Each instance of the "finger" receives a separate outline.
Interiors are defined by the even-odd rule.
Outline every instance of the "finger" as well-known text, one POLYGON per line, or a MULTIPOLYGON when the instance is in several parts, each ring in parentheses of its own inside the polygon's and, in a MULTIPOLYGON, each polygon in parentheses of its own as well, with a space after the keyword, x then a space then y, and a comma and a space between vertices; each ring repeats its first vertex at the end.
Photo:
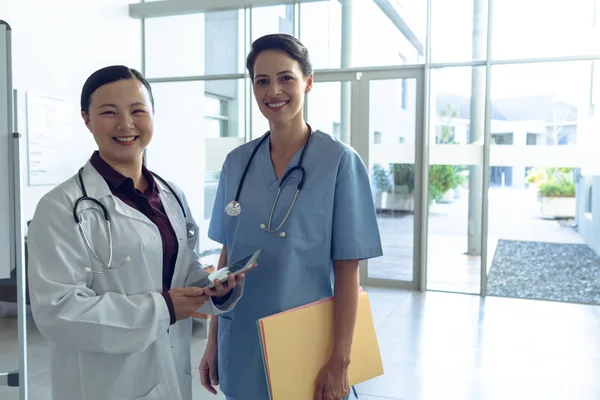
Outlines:
POLYGON ((324 387, 318 379, 315 387, 314 400, 324 400, 323 396, 324 392, 324 387))
POLYGON ((219 384, 219 381, 217 371, 218 371, 216 367, 217 366, 211 365, 209 369, 210 377, 211 382, 213 386, 219 384))
POLYGON ((216 390, 212 387, 211 382, 209 378, 209 369, 208 364, 207 364, 203 362, 200 367, 200 378, 202 386, 207 390, 213 394, 216 394, 216 390))
POLYGON ((245 275, 244 273, 240 273, 240 274, 236 276, 236 282, 238 282, 244 279, 245 275))
POLYGON ((209 296, 208 296, 205 294, 194 298, 194 304, 198 307, 202 305, 208 300, 209 296))
POLYGON ((228 277, 227 282, 226 289, 229 290, 233 289, 234 286, 235 288, 236 282, 236 278, 233 274, 228 277))
POLYGON ((193 297, 202 295, 204 293, 204 289, 197 287, 188 287, 184 288, 180 288, 184 296, 193 297))
POLYGON ((217 292, 221 292, 223 289, 223 285, 220 279, 215 279, 214 284, 214 288, 216 291, 217 292))
POLYGON ((328 390, 324 390, 323 395, 323 400, 341 400, 344 398, 340 397, 336 397, 332 392, 328 390))

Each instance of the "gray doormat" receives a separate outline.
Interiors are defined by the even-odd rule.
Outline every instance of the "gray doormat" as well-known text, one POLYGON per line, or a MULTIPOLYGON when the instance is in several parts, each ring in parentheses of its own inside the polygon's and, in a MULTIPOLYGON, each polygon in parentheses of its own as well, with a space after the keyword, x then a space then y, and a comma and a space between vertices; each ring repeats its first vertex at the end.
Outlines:
POLYGON ((600 259, 591 248, 584 244, 567 244, 503 240, 499 240, 488 277, 488 295, 493 296, 554 301, 600 305, 600 259))

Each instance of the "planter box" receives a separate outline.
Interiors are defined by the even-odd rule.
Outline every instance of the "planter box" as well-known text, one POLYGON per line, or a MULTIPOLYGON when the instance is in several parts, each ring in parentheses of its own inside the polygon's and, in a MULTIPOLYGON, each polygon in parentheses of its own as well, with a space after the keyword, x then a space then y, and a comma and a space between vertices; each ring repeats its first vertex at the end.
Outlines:
POLYGON ((380 210, 405 211, 414 212, 414 198, 412 194, 405 194, 391 193, 385 192, 376 195, 376 208, 380 210))
POLYGON ((576 197, 541 197, 540 201, 541 203, 541 213, 543 216, 550 217, 574 218, 576 213, 576 197))
POLYGON ((441 200, 440 199, 440 203, 451 203, 457 198, 455 189, 449 189, 443 196, 441 200))

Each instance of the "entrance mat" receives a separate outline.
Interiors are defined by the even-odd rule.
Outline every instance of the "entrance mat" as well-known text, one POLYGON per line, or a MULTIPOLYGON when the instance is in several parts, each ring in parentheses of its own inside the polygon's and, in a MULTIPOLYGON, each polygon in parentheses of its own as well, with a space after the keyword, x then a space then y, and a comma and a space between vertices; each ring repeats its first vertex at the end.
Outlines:
POLYGON ((488 295, 495 296, 600 305, 600 259, 590 247, 584 244, 568 244, 522 241, 499 240, 488 277, 488 295))

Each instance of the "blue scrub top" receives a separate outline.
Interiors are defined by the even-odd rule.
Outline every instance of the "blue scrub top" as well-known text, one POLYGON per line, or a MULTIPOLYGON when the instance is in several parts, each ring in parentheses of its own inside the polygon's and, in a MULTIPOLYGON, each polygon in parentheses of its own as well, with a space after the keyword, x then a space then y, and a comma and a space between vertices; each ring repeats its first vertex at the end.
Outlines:
MULTIPOLYGON (((263 249, 256 268, 246 275, 243 294, 235 308, 219 317, 218 356, 220 389, 226 395, 235 399, 264 400, 269 398, 257 324, 258 319, 333 295, 333 259, 364 259, 382 256, 382 248, 367 168, 354 149, 329 135, 317 130, 313 134, 303 161, 306 172, 305 183, 287 220, 282 229, 286 237, 272 236, 261 228, 263 223, 266 227, 279 184, 270 156, 269 138, 261 145, 250 166, 239 199, 242 214, 234 217, 225 214, 225 205, 235 198, 241 176, 253 150, 260 139, 256 139, 239 147, 228 154, 222 169, 208 234, 212 239, 228 247, 228 261, 237 260, 259 249, 263 249)), ((291 205, 301 174, 296 170, 285 182, 274 214, 271 229, 278 227, 291 205)), ((291 159, 288 169, 297 165, 302 149, 291 159)))

